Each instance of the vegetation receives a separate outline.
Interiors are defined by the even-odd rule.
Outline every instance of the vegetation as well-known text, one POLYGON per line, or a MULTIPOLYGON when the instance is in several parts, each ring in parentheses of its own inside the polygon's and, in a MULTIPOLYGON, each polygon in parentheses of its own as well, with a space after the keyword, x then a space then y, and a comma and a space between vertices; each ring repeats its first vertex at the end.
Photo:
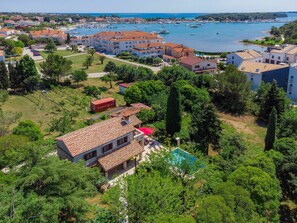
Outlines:
POLYGON ((211 14, 203 15, 196 18, 198 19, 210 21, 218 21, 222 22, 229 21, 234 21, 241 22, 245 21, 264 20, 273 20, 277 18, 282 18, 287 17, 287 14, 282 12, 274 12, 276 13, 264 12, 260 13, 256 12, 258 13, 223 13, 211 14))
POLYGON ((270 114, 269 119, 267 130, 267 133, 265 139, 265 150, 271 150, 275 141, 276 134, 277 116, 276 110, 277 109, 273 108, 270 114))
POLYGON ((175 133, 179 132, 181 129, 182 112, 181 107, 181 100, 180 91, 177 85, 178 84, 172 84, 170 88, 170 92, 168 98, 166 116, 166 132, 172 137, 173 137, 175 133))

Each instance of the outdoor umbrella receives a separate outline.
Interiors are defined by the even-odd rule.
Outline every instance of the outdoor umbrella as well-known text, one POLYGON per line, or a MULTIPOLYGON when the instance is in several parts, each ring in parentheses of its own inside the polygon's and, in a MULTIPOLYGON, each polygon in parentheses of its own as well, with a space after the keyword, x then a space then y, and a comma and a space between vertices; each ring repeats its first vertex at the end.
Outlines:
POLYGON ((142 127, 137 129, 144 133, 144 135, 152 135, 154 133, 154 129, 152 128, 146 127, 142 127))

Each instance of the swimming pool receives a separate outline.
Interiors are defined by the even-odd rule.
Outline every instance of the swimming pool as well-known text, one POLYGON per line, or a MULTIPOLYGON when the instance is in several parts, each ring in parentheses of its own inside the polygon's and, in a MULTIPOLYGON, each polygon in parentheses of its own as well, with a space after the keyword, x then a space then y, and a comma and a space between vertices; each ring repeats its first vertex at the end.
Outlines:
POLYGON ((171 165, 172 165, 182 170, 193 172, 197 171, 199 169, 204 167, 204 164, 200 163, 202 162, 199 162, 198 158, 185 151, 180 149, 181 148, 175 148, 171 153, 172 156, 170 161, 171 165))

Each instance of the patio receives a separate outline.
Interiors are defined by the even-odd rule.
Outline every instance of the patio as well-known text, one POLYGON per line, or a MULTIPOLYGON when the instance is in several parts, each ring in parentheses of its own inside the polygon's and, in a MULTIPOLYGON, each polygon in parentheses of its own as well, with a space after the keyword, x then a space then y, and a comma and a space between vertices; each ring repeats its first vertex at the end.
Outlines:
MULTIPOLYGON (((110 171, 109 174, 108 179, 110 180, 109 183, 110 186, 114 186, 120 179, 126 176, 131 175, 135 173, 135 160, 132 159, 127 162, 127 168, 125 169, 122 168, 122 166, 118 166, 118 167, 110 171)), ((150 153, 159 151, 164 148, 158 141, 156 141, 150 137, 149 136, 145 136, 145 141, 149 142, 151 142, 144 146, 144 151, 142 155, 142 159, 140 161, 136 161, 137 166, 140 162, 147 161, 150 153)))

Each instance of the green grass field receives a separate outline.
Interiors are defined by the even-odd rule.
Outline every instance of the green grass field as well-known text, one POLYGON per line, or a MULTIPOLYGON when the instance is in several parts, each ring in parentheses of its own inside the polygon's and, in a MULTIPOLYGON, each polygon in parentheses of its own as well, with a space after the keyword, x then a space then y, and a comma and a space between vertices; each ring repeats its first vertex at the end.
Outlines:
POLYGON ((116 82, 113 83, 113 88, 109 90, 109 84, 101 81, 97 78, 94 78, 80 84, 78 88, 74 87, 57 87, 51 90, 49 90, 47 94, 44 94, 40 91, 24 96, 10 95, 8 100, 2 106, 3 111, 21 112, 22 116, 20 120, 32 120, 42 129, 44 133, 47 133, 46 129, 49 127, 49 124, 53 119, 61 117, 65 111, 79 111, 79 116, 75 119, 78 126, 89 118, 95 115, 90 113, 89 112, 89 105, 91 101, 96 99, 82 93, 84 86, 96 86, 101 88, 103 90, 100 98, 113 97, 117 100, 117 106, 126 105, 123 96, 119 94, 119 88, 116 82))
MULTIPOLYGON (((85 69, 87 73, 96 73, 103 72, 105 65, 110 61, 112 61, 118 66, 126 64, 129 64, 123 62, 107 58, 105 59, 103 65, 99 60, 99 56, 95 54, 94 57, 95 58, 93 64, 87 70, 83 65, 83 64, 86 60, 86 59, 89 55, 90 54, 74 53, 71 51, 63 50, 59 50, 61 51, 56 51, 54 54, 62 56, 72 56, 67 58, 73 62, 72 67, 73 70, 85 69)), ((48 53, 41 51, 41 55, 46 59, 48 55, 48 53)), ((39 63, 37 61, 37 67, 40 69, 39 63)))

